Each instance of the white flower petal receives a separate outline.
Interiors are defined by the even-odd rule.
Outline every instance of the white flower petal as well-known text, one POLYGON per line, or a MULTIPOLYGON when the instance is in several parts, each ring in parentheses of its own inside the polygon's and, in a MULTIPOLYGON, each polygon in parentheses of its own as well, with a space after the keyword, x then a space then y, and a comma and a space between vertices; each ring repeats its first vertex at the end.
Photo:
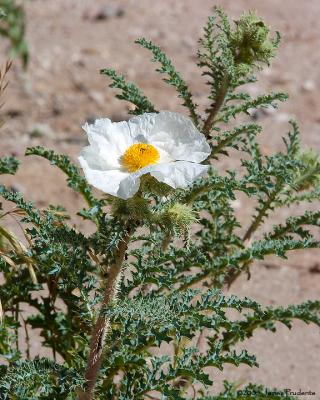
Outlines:
POLYGON ((208 170, 209 166, 198 164, 210 155, 210 147, 201 133, 196 128, 190 119, 178 114, 165 111, 159 113, 151 113, 133 118, 128 122, 113 123, 108 119, 97 119, 93 125, 86 124, 84 128, 88 135, 90 145, 84 148, 80 155, 79 160, 89 183, 106 193, 125 199, 132 197, 139 189, 141 176, 149 173, 159 181, 165 183, 174 188, 185 188, 208 170), (156 147, 160 154, 159 163, 150 165, 133 173, 126 172, 120 162, 120 158, 133 143, 150 143, 156 147))
POLYGON ((163 164, 157 164, 151 165, 140 170, 130 175, 135 180, 141 176, 148 173, 154 177, 159 181, 165 183, 170 186, 174 188, 184 188, 192 184, 194 180, 205 174, 208 170, 209 166, 186 161, 179 161, 163 164))
MULTIPOLYGON (((118 195, 121 183, 131 174, 117 170, 99 170, 91 167, 85 158, 83 157, 87 154, 79 157, 79 161, 84 172, 86 178, 89 183, 90 184, 100 190, 111 195, 120 197, 122 197, 118 195)), ((123 191, 123 189, 120 190, 123 191)))
POLYGON ((83 128, 87 133, 89 142, 93 148, 92 152, 95 152, 98 157, 102 160, 99 164, 103 164, 108 169, 120 168, 120 164, 119 162, 120 158, 129 146, 130 147, 133 143, 133 142, 129 127, 127 122, 112 123, 109 119, 98 119, 92 124, 85 124, 83 128))
POLYGON ((200 162, 206 159, 209 155, 211 151, 205 137, 194 125, 190 119, 180 114, 167 111, 162 111, 158 113, 147 113, 133 118, 128 122, 130 127, 131 133, 135 141, 145 141, 156 146, 157 148, 165 150, 168 154, 171 160, 182 160, 196 162, 200 162))
POLYGON ((134 176, 136 175, 132 174, 128 176, 122 181, 121 181, 117 195, 119 197, 126 200, 132 197, 136 194, 139 189, 140 185, 140 181, 139 176, 134 176))
POLYGON ((96 145, 91 145, 86 147, 85 147, 81 150, 79 160, 81 159, 80 163, 83 165, 82 162, 86 162, 89 168, 102 171, 110 169, 110 163, 106 162, 104 158, 99 155, 100 150, 98 146, 96 145))

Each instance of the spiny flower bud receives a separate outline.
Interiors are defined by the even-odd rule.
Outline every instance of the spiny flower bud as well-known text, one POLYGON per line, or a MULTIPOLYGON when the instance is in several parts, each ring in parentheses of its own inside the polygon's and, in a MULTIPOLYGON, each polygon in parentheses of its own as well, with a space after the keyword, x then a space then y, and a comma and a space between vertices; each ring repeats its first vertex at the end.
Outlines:
POLYGON ((320 163, 319 154, 314 151, 313 149, 309 149, 302 151, 297 154, 296 160, 302 164, 302 168, 298 171, 295 185, 297 190, 301 191, 309 189, 316 186, 320 185, 320 163))
POLYGON ((236 29, 231 34, 231 44, 234 50, 235 61, 239 68, 239 71, 246 73, 257 63, 261 62, 269 64, 270 59, 275 56, 275 51, 278 46, 279 36, 275 39, 270 39, 269 35, 270 31, 269 28, 262 19, 252 12, 243 15, 239 20, 235 21, 236 29))
POLYGON ((188 235, 191 226, 197 219, 195 213, 192 208, 187 205, 180 203, 175 203, 167 208, 164 212, 162 216, 161 221, 164 226, 166 230, 175 235, 180 236, 184 235, 184 236, 188 235))

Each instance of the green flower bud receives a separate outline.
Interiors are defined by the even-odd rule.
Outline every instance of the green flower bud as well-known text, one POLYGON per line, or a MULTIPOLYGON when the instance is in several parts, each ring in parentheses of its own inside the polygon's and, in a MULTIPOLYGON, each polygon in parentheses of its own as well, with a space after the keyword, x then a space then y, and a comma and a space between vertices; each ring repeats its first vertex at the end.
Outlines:
POLYGON ((251 69, 251 66, 247 64, 243 63, 239 63, 241 64, 237 64, 236 67, 237 75, 242 76, 244 76, 250 73, 251 69))
POLYGON ((193 223, 197 221, 196 215, 192 208, 187 205, 180 203, 175 203, 167 208, 163 213, 160 219, 160 223, 164 226, 166 230, 173 234, 177 236, 187 236, 189 232, 190 228, 193 223))
POLYGON ((253 66, 260 62, 269 64, 270 59, 275 55, 275 51, 278 46, 278 40, 270 39, 269 35, 270 31, 269 28, 262 19, 252 12, 243 15, 238 21, 235 21, 236 29, 231 34, 231 44, 234 49, 235 63, 241 65, 240 72, 248 73, 247 72, 243 65, 253 66))
POLYGON ((302 165, 302 167, 297 173, 295 184, 296 189, 300 191, 309 189, 320 185, 320 163, 319 154, 315 152, 315 151, 311 149, 306 150, 302 151, 298 154, 296 158, 302 165))

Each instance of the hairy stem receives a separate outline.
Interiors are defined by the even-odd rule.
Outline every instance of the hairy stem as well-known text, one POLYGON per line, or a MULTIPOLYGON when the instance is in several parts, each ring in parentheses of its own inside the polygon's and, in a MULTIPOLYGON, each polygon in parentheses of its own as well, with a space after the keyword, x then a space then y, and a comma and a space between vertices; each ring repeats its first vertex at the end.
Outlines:
POLYGON ((167 234, 166 234, 161 244, 161 249, 163 252, 166 251, 171 241, 171 235, 167 234))
MULTIPOLYGON (((279 183, 268 199, 260 210, 256 217, 251 224, 247 230, 244 235, 243 240, 245 242, 250 240, 252 236, 259 227, 266 215, 272 205, 272 203, 276 201, 279 194, 283 193, 283 183, 279 183)), ((231 270, 227 277, 226 276, 225 282, 229 290, 231 286, 241 274, 243 270, 248 270, 248 276, 250 276, 249 271, 249 266, 252 264, 253 260, 247 260, 243 265, 240 271, 231 270)))
POLYGON ((229 87, 228 81, 226 78, 222 83, 221 87, 217 95, 216 100, 204 124, 203 129, 203 133, 207 136, 209 135, 213 125, 215 121, 215 118, 221 107, 222 106, 228 91, 228 85, 229 87))
MULTIPOLYGON (((267 212, 272 204, 275 200, 281 188, 277 188, 269 197, 269 198, 259 212, 245 233, 243 238, 243 242, 249 241, 254 233, 258 228, 262 222, 267 212)), ((249 269, 250 264, 252 264, 253 260, 247 260, 243 265, 240 272, 235 270, 236 269, 231 269, 229 273, 225 279, 225 283, 229 290, 232 285, 242 273, 244 269, 245 270, 249 271, 249 269)), ((249 278, 251 276, 248 271, 249 278)))
POLYGON ((130 235, 128 231, 120 243, 115 258, 114 262, 109 269, 104 291, 104 295, 100 310, 99 316, 93 328, 91 339, 90 350, 85 374, 86 384, 86 391, 80 395, 79 400, 92 400, 99 372, 103 358, 103 351, 105 339, 108 330, 109 324, 108 318, 104 314, 105 309, 116 296, 116 288, 120 275, 122 266, 128 246, 130 235))
POLYGON ((15 329, 16 341, 16 348, 19 352, 19 303, 17 303, 15 307, 14 313, 14 317, 15 321, 17 324, 15 329))
POLYGON ((22 317, 23 324, 24 326, 25 334, 26 350, 26 356, 27 360, 30 360, 30 339, 27 324, 24 318, 22 317))
POLYGON ((270 207, 275 200, 280 191, 281 187, 280 188, 276 188, 272 194, 270 195, 268 199, 264 205, 260 210, 256 217, 253 221, 251 225, 250 225, 243 238, 244 242, 250 239, 252 235, 257 229, 260 225, 263 219, 270 208, 270 207))

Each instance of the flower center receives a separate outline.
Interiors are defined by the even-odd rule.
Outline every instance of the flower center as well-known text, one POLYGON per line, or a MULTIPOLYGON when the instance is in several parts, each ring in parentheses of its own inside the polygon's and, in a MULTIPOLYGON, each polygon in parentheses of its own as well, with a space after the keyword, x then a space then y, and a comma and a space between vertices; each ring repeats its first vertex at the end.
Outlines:
POLYGON ((160 155, 158 151, 154 146, 150 144, 140 143, 136 143, 129 147, 122 156, 120 161, 123 166, 130 172, 134 172, 149 165, 157 163, 159 161, 160 155))

